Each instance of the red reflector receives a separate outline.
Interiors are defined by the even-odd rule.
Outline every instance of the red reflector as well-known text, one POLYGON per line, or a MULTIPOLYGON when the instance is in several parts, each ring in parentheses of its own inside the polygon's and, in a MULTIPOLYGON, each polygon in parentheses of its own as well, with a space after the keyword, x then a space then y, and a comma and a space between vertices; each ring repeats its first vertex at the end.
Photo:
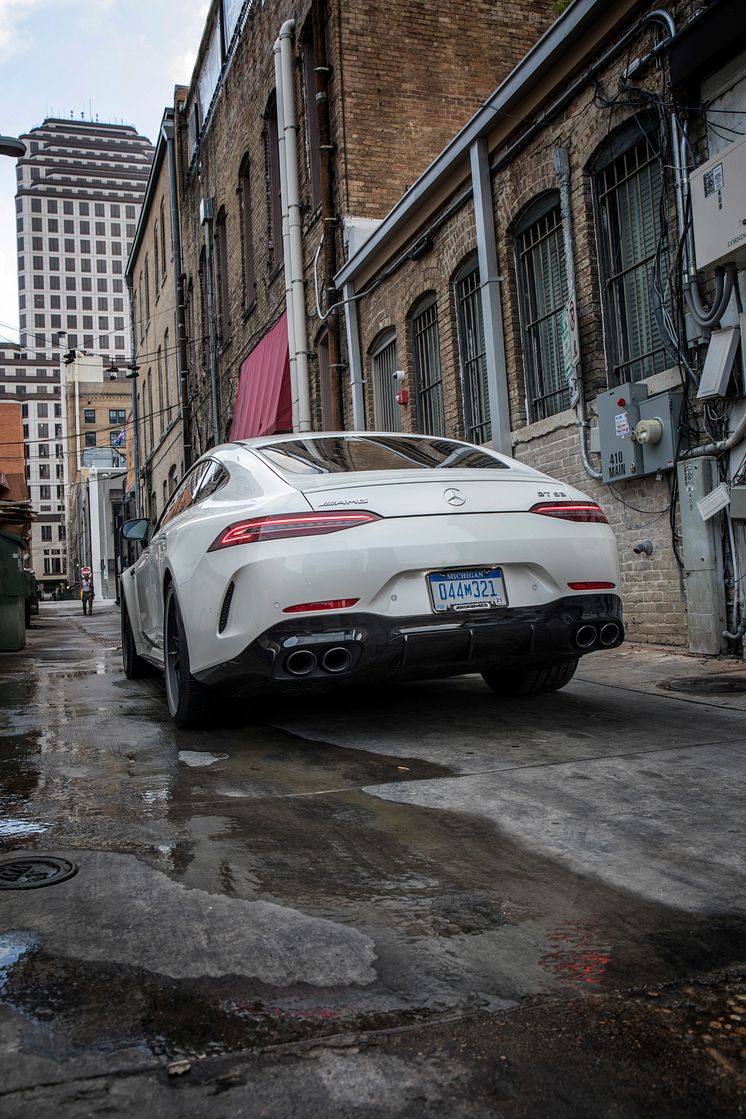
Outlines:
POLYGON ((530 512, 551 517, 578 522, 608 523, 607 519, 601 508, 596 503, 589 501, 555 501, 553 502, 540 502, 531 507, 530 512))
POLYGON ((323 514, 307 513, 267 516, 234 523, 220 533, 207 551, 213 551, 240 544, 269 541, 309 535, 326 534, 361 525, 380 519, 379 515, 368 511, 362 512, 332 512, 323 514))
POLYGON ((613 582, 603 581, 585 581, 581 582, 570 582, 567 584, 570 589, 577 590, 598 590, 613 589, 617 585, 613 582))
POLYGON ((347 608, 356 604, 360 600, 357 598, 350 599, 330 600, 299 604, 283 608, 283 613, 305 612, 325 610, 334 610, 347 608))

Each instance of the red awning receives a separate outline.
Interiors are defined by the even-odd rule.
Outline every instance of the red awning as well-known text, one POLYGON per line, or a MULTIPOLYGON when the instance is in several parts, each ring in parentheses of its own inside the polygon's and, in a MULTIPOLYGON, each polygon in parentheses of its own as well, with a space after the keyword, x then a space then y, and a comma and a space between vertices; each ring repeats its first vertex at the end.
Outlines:
POLYGON ((285 312, 242 363, 230 436, 231 440, 241 439, 292 431, 292 414, 287 326, 287 316, 285 312))

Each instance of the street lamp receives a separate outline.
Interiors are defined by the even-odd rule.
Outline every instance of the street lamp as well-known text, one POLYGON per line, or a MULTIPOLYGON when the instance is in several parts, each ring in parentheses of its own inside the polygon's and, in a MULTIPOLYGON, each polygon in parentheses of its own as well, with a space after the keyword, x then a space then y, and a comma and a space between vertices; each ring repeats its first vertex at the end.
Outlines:
POLYGON ((16 138, 8 136, 0 136, 0 155, 5 155, 11 158, 22 158, 26 153, 26 147, 24 143, 16 138))

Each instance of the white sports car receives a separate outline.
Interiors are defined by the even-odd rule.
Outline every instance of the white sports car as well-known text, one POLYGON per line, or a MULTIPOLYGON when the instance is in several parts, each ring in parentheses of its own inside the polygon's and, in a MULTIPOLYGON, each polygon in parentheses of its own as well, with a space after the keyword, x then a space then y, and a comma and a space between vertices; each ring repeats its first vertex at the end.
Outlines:
POLYGON ((208 451, 187 473, 152 530, 147 520, 126 521, 122 535, 144 545, 138 560, 122 574, 122 645, 125 674, 134 678, 156 666, 164 670, 169 709, 179 727, 203 722, 210 692, 292 691, 316 685, 381 678, 441 677, 476 672, 500 695, 548 692, 562 688, 572 677, 581 654, 617 646, 624 640, 616 542, 601 508, 579 491, 489 449, 445 438, 368 432, 273 436, 225 444, 208 451))

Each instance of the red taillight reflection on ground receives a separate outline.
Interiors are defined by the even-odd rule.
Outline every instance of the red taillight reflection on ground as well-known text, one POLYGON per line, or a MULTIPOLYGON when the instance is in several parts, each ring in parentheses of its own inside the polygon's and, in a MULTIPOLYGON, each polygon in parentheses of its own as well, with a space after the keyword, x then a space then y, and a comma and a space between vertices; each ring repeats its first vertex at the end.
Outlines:
POLYGON ((378 513, 366 512, 334 512, 323 514, 303 513, 260 517, 234 523, 223 530, 207 551, 214 551, 235 545, 330 533, 362 525, 380 519, 378 513))
POLYGON ((307 612, 315 611, 344 609, 355 605, 360 600, 357 598, 347 598, 349 599, 328 600, 298 604, 283 608, 283 613, 307 612))
POLYGON ((608 523, 607 519, 601 508, 596 503, 588 501, 553 501, 551 502, 540 502, 532 506, 529 512, 570 521, 579 522, 608 523))

